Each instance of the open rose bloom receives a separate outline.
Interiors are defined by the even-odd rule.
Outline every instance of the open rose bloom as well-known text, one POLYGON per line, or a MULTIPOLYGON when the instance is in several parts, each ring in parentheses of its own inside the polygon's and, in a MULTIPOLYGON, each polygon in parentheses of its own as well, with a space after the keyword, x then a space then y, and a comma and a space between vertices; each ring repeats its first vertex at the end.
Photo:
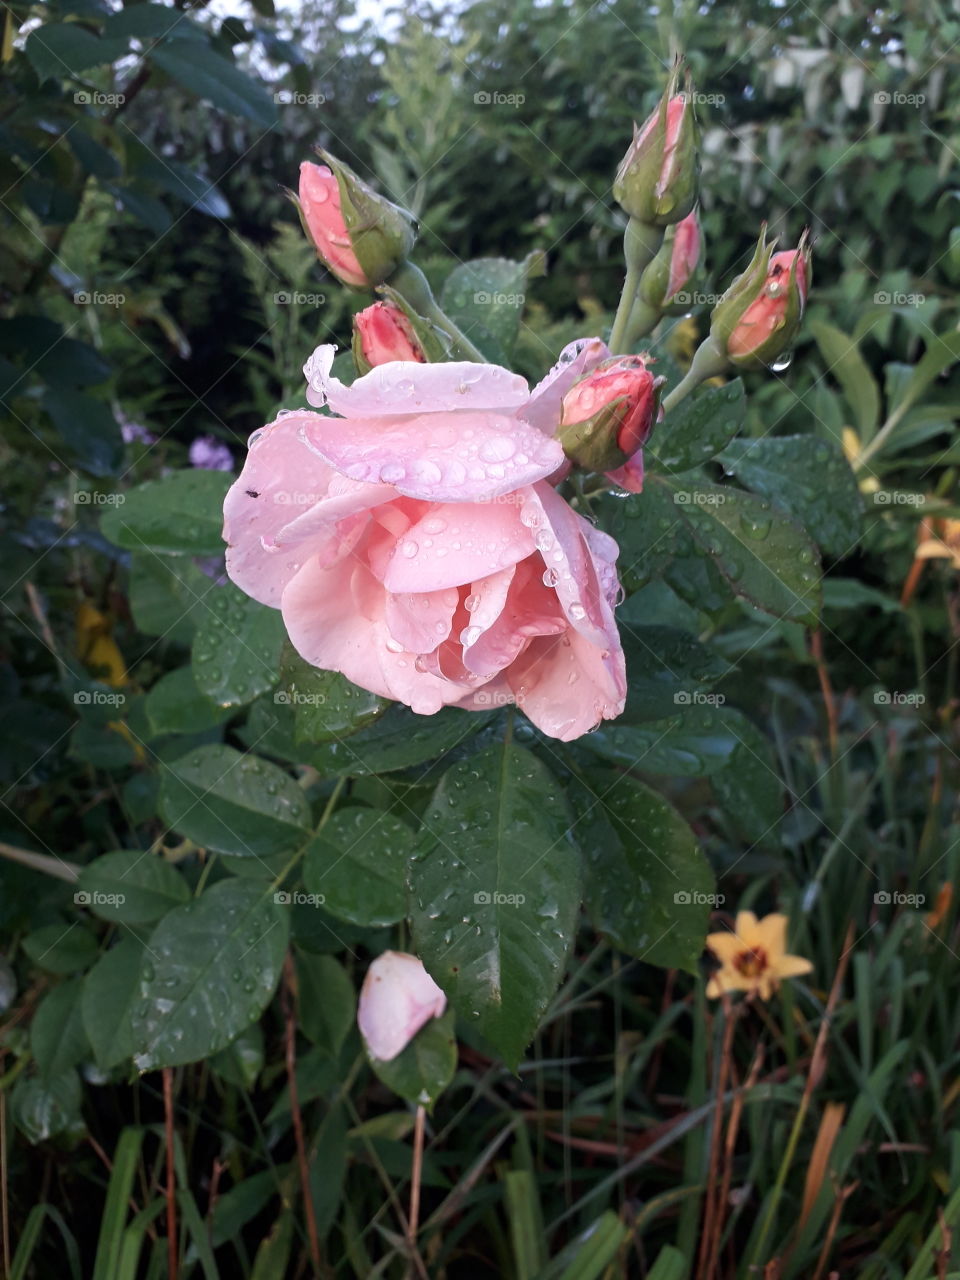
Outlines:
POLYGON ((610 353, 598 339, 568 346, 554 370, 531 392, 525 379, 497 366, 466 363, 422 364, 397 360, 375 368, 348 387, 330 374, 334 348, 320 346, 306 366, 310 404, 328 407, 333 416, 307 410, 287 412, 251 437, 245 467, 224 502, 227 567, 231 579, 252 598, 281 610, 290 640, 305 660, 426 715, 452 704, 479 711, 515 702, 545 734, 570 740, 622 712, 626 690, 624 660, 613 612, 619 591, 616 543, 575 511, 552 485, 568 468, 564 453, 554 437, 565 392, 610 353))

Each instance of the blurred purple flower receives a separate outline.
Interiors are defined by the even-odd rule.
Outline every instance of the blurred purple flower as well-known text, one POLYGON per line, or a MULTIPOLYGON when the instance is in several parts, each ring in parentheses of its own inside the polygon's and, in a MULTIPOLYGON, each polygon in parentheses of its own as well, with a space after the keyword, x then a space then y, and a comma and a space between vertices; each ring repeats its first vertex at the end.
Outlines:
POLYGON ((120 425, 123 442, 128 443, 139 442, 149 445, 155 443, 155 436, 143 425, 129 419, 121 413, 117 413, 117 419, 120 425))
POLYGON ((212 436, 208 435, 196 438, 191 444, 189 450, 189 461, 193 467, 205 469, 229 471, 233 469, 233 461, 231 453, 227 445, 212 436))

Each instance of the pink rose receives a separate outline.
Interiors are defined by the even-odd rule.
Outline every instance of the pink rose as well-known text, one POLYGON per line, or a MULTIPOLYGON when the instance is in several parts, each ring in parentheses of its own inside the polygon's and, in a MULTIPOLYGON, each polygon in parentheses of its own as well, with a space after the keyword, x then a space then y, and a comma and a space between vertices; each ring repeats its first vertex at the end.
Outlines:
POLYGON ((424 363, 426 358, 409 321, 401 308, 392 302, 382 301, 375 303, 356 314, 353 320, 357 346, 364 365, 372 367, 394 361, 409 361, 424 363))
POLYGON ((305 161, 300 165, 299 201, 301 214, 305 227, 320 256, 334 275, 345 284, 360 288, 366 287, 369 283, 353 249, 342 211, 338 181, 329 167, 305 161))
POLYGON ((563 396, 588 367, 609 352, 597 338, 572 345, 532 394, 523 378, 497 366, 461 362, 433 364, 391 361, 345 386, 330 373, 334 348, 319 347, 306 366, 309 403, 328 406, 338 417, 307 411, 288 412, 252 436, 244 469, 224 502, 228 575, 256 600, 281 609, 291 641, 305 660, 426 715, 452 703, 475 710, 516 702, 544 733, 568 741, 622 712, 626 692, 624 660, 613 612, 619 591, 616 543, 573 510, 547 481, 566 467, 562 449, 554 438, 563 396))
POLYGON ((397 1057, 427 1022, 444 1014, 447 997, 426 971, 421 961, 414 955, 387 950, 372 962, 360 993, 357 1022, 370 1055, 381 1061, 389 1061, 397 1057))
POLYGON ((669 275, 665 297, 668 302, 674 299, 676 294, 687 284, 697 268, 702 250, 702 233, 699 222, 698 214, 696 209, 675 225, 672 243, 669 275))

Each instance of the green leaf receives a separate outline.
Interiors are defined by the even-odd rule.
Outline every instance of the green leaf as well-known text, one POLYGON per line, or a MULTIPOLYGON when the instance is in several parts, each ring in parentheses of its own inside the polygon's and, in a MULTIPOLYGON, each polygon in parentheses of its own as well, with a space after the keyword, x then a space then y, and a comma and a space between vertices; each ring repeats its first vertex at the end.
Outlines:
POLYGON ((207 598, 217 589, 214 582, 185 557, 155 555, 151 551, 132 555, 129 577, 129 600, 134 621, 138 629, 148 635, 184 643, 190 640, 197 622, 207 609, 207 598))
POLYGON ((126 493, 124 502, 103 515, 100 528, 107 539, 123 549, 178 554, 213 555, 222 552, 224 548, 221 534, 223 501, 234 478, 228 473, 202 469, 182 470, 159 480, 147 481, 126 493))
POLYGON ((126 39, 102 39, 77 23, 46 24, 31 31, 26 44, 26 54, 42 82, 50 78, 74 78, 87 69, 114 61, 127 53, 128 43, 126 39))
POLYGON ((926 349, 923 356, 915 366, 902 398, 891 408, 902 414, 918 400, 924 392, 943 371, 960 359, 960 332, 949 331, 943 334, 929 337, 926 349))
POLYGON ((533 253, 521 262, 495 258, 477 259, 460 265, 451 272, 444 283, 440 296, 440 308, 454 320, 468 338, 491 360, 501 360, 510 353, 516 339, 525 299, 527 280, 532 276, 544 274, 543 254, 533 253))
POLYGON ((687 471, 704 463, 715 456, 740 430, 745 417, 746 403, 742 382, 737 379, 721 387, 708 388, 696 396, 688 397, 666 415, 663 422, 657 424, 648 448, 652 467, 675 471, 687 471))
POLYGON ((298 1024, 301 1031, 312 1043, 328 1049, 334 1055, 339 1052, 355 1021, 357 998, 353 983, 343 966, 331 956, 314 954, 297 949, 295 955, 298 989, 298 1024))
POLYGON ((454 1030, 455 1016, 452 1008, 439 1018, 433 1018, 423 1027, 401 1053, 387 1063, 371 1057, 369 1061, 376 1075, 389 1088, 412 1105, 422 1105, 431 1111, 437 1100, 452 1079, 457 1066, 457 1050, 454 1030))
POLYGON ((48 1081, 69 1071, 88 1055, 90 1048, 83 1024, 80 998, 83 979, 75 978, 55 987, 45 995, 38 1005, 30 1026, 30 1042, 33 1055, 43 1079, 48 1081))
POLYGON ((708 926, 710 908, 715 902, 714 876, 688 825, 663 797, 639 781, 612 770, 590 770, 584 785, 573 788, 572 799, 578 818, 573 832, 585 856, 585 896, 587 909, 596 930, 608 935, 621 950, 654 964, 696 973, 708 926))
POLYGON ((210 745, 198 748, 162 770, 159 812, 166 823, 200 846, 239 856, 265 857, 302 845, 310 826, 310 808, 301 788, 277 766, 224 745, 210 745))
POLYGON ((206 43, 208 36, 202 29, 188 19, 181 9, 157 3, 136 3, 111 14, 103 24, 103 35, 110 37, 135 38, 141 40, 166 39, 191 39, 206 43))
POLYGON ((141 964, 138 996, 133 1015, 134 1058, 139 1070, 178 1065, 203 1059, 223 1048, 262 1014, 277 985, 287 944, 289 914, 257 883, 230 879, 213 884, 202 896, 168 913, 152 934, 141 964))
POLYGON ((727 672, 728 664, 686 632, 665 626, 630 626, 620 621, 620 630, 627 661, 628 691, 625 715, 632 724, 647 719, 660 719, 675 713, 678 707, 687 706, 727 672))
POLYGON ((600 526, 616 539, 621 551, 617 565, 619 577, 628 591, 636 591, 651 580, 661 577, 675 556, 690 556, 695 550, 689 531, 679 514, 671 493, 665 485, 648 483, 643 493, 625 498, 602 497, 594 503, 600 526))
POLYGON ((308 664, 288 645, 284 651, 281 667, 281 686, 273 700, 278 704, 292 706, 295 716, 295 742, 316 743, 340 739, 372 723, 391 705, 389 701, 355 685, 338 672, 325 671, 308 664))
MULTIPOLYGON (((395 704, 372 724, 343 739, 319 745, 304 755, 320 773, 353 776, 362 776, 411 767, 442 756, 474 736, 494 718, 494 714, 471 712, 448 707, 431 716, 417 715, 404 706, 395 704)), ((278 712, 288 709, 280 706, 278 712)))
POLYGON ((280 612, 256 602, 231 584, 226 584, 208 598, 209 609, 201 618, 194 638, 192 651, 194 675, 199 689, 216 704, 226 708, 244 705, 273 687, 279 678, 280 657, 285 637, 285 629, 280 612))
POLYGON ((150 60, 186 88, 190 94, 209 100, 215 107, 250 120, 259 127, 269 129, 277 120, 276 106, 260 85, 234 64, 199 42, 178 41, 149 50, 150 60))
POLYGON ((252 1090, 264 1066, 265 1058, 264 1039, 262 1029, 258 1023, 253 1023, 242 1032, 228 1045, 209 1059, 211 1068, 224 1080, 246 1091, 252 1090))
POLYGON ((325 908, 336 916, 360 925, 381 926, 396 923, 406 915, 406 872, 415 841, 414 832, 407 824, 391 814, 371 809, 352 807, 335 812, 308 846, 304 866, 304 882, 309 891, 320 895, 325 908))
POLYGON ((97 940, 89 930, 75 922, 71 924, 52 924, 40 927, 24 938, 22 945, 28 957, 41 969, 56 974, 67 975, 89 967, 98 952, 97 940))
POLYGON ((79 876, 76 900, 101 918, 130 925, 152 922, 161 918, 167 911, 189 899, 190 891, 185 879, 171 864, 155 854, 139 850, 106 853, 84 867, 79 876))
POLYGON ((515 1067, 560 981, 574 933, 579 905, 579 860, 570 838, 567 803, 559 783, 533 754, 515 745, 499 744, 451 767, 443 776, 425 816, 420 845, 410 869, 411 920, 417 953, 458 1011, 501 1053, 509 1065, 515 1067))
POLYGON ((713 775, 730 761, 740 740, 737 714, 707 702, 690 702, 673 717, 636 726, 624 721, 606 722, 582 741, 585 748, 627 768, 638 768, 650 773, 691 777, 713 775))
POLYGON ((197 688, 192 664, 165 673, 150 690, 145 699, 146 716, 155 735, 174 733, 202 733, 224 722, 232 713, 232 708, 217 706, 197 688))
POLYGON ((92 396, 70 390, 48 389, 44 397, 43 405, 68 449, 70 455, 82 469, 96 476, 106 476, 118 472, 123 462, 123 442, 119 426, 108 404, 92 396))
POLYGON ((815 625, 819 610, 821 574, 816 549, 799 527, 772 507, 769 501, 730 486, 709 485, 694 478, 686 486, 682 479, 669 481, 677 511, 697 543, 703 548, 735 593, 769 614, 815 625))
POLYGON ((845 556, 853 549, 860 537, 862 512, 860 493, 853 473, 840 448, 810 435, 800 436, 735 440, 719 457, 724 467, 745 485, 782 508, 805 528, 825 552, 836 557, 845 556))
POLYGON ((81 1112, 82 1095, 79 1078, 73 1069, 49 1081, 36 1077, 21 1076, 14 1086, 11 1097, 11 1109, 14 1122, 32 1144, 36 1144, 82 1123, 81 1112))
POLYGON ((783 812, 783 788, 768 740, 746 717, 727 711, 726 724, 733 726, 740 740, 725 765, 712 775, 711 781, 716 797, 739 833, 752 844, 760 844, 765 841, 776 842, 778 824, 783 812))
POLYGON ((827 366, 826 373, 836 379, 840 384, 862 440, 866 442, 875 434, 880 415, 881 404, 879 388, 854 339, 824 321, 811 321, 809 326, 827 366))
POLYGON ((83 1023, 97 1063, 101 1070, 107 1071, 133 1056, 134 1046, 132 1034, 132 1006, 139 987, 139 972, 143 949, 141 942, 136 936, 128 936, 102 955, 84 979, 81 1003, 83 1023))

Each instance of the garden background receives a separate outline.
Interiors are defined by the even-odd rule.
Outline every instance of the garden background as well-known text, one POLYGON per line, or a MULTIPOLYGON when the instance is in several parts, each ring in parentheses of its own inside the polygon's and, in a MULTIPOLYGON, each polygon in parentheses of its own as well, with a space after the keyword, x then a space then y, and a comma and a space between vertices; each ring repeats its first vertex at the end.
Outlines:
MULTIPOLYGON (((0 776, 0 1122, 3 1264, 13 1277, 241 1276, 650 1277, 930 1280, 960 1275, 960 1153, 957 949, 957 508, 960 240, 960 19, 949 4, 762 3, 512 2, 389 10, 336 2, 294 7, 65 1, 5 4, 0 111, 0 390, 4 415, 0 776), (257 628, 220 580, 220 501, 252 430, 304 401, 302 361, 319 341, 349 347, 353 299, 322 271, 285 194, 314 146, 328 147, 421 221, 416 261, 465 323, 472 322, 468 261, 505 258, 489 287, 509 296, 488 339, 535 381, 570 339, 609 328, 622 280, 623 225, 610 185, 633 126, 653 109, 678 50, 694 73, 702 133, 701 211, 708 259, 697 297, 714 298, 747 262, 763 220, 790 245, 808 225, 815 240, 813 290, 792 361, 773 374, 751 374, 743 440, 786 437, 780 466, 753 467, 749 485, 809 525, 825 555, 821 620, 772 619, 688 564, 683 545, 644 543, 643 522, 611 515, 631 569, 623 619, 694 635, 703 648, 631 652, 632 672, 655 714, 601 729, 603 765, 655 786, 691 824, 718 880, 656 883, 666 915, 628 920, 608 901, 582 919, 568 967, 529 1050, 510 1065, 452 1013, 390 1080, 370 1069, 355 1027, 356 996, 371 956, 410 941, 398 911, 361 902, 366 864, 351 865, 329 911, 295 905, 282 978, 230 1044, 160 1072, 147 1056, 134 1068, 125 1012, 143 933, 207 884, 263 885, 244 860, 170 821, 172 766, 195 750, 248 751, 248 764, 281 770, 317 822, 347 797, 346 815, 387 813, 401 858, 443 770, 487 745, 436 726, 364 719, 369 707, 338 707, 364 767, 345 768, 335 724, 283 724, 274 692, 228 648, 231 626, 257 628), (690 947, 745 908, 788 915, 791 949, 814 968, 767 1001, 708 1001, 690 947), (128 492, 175 469, 197 477, 178 511, 158 505, 147 541, 117 534, 128 492), (90 863, 123 850, 164 852, 123 910, 107 903, 124 863, 90 863), (710 688, 698 721, 671 722, 679 692, 710 688), (298 1141, 310 1166, 304 1203, 298 1141)), ((708 323, 708 301, 663 325, 666 360, 682 370, 708 323)), ((597 858, 612 857, 650 812, 626 805, 583 841, 597 858)), ((254 991, 241 969, 204 976, 225 1016, 254 991)), ((272 827, 268 780, 252 830, 277 875, 287 856, 272 827)), ((687 848, 670 828, 662 853, 682 870, 687 848)))

